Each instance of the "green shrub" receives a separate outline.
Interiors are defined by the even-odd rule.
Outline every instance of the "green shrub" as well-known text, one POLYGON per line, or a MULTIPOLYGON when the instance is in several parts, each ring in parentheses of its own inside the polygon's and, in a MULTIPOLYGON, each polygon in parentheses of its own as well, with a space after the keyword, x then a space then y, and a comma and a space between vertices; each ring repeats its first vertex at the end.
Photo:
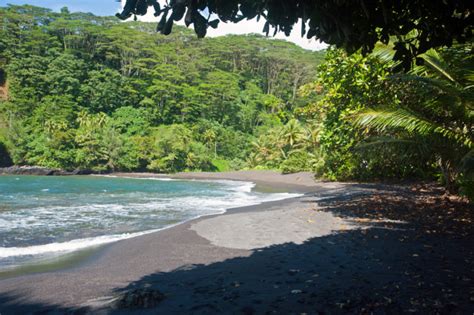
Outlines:
POLYGON ((212 162, 212 164, 216 169, 219 172, 229 171, 231 169, 230 162, 226 160, 220 159, 213 159, 212 162))

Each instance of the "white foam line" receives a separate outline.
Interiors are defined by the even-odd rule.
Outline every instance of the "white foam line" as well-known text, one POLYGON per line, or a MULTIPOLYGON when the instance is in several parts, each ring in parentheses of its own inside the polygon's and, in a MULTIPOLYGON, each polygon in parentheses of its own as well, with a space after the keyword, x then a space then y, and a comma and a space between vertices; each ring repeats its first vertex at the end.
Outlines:
POLYGON ((57 243, 53 243, 42 245, 23 247, 0 247, 0 258, 4 258, 22 256, 29 256, 60 252, 65 253, 100 245, 102 245, 151 233, 156 231, 154 230, 150 231, 133 233, 129 233, 120 235, 107 235, 90 238, 78 239, 67 242, 57 243))
POLYGON ((123 176, 111 175, 97 174, 91 174, 90 176, 100 177, 113 178, 120 178, 142 180, 148 180, 167 181, 176 181, 181 179, 175 179, 167 177, 143 177, 123 176))
MULTIPOLYGON (((4 258, 24 256, 30 256, 55 253, 67 253, 91 247, 112 243, 123 240, 145 235, 167 229, 202 217, 226 213, 225 212, 230 209, 258 205, 267 202, 276 201, 303 196, 303 194, 281 193, 275 198, 264 199, 254 203, 232 207, 227 208, 221 212, 200 215, 178 223, 164 227, 164 228, 132 233, 128 233, 117 235, 107 235, 81 239, 77 239, 66 242, 23 247, 0 247, 0 258, 4 258)), ((245 192, 254 187, 255 183, 248 181, 228 181, 230 182, 245 184, 243 186, 245 192)), ((122 176, 104 175, 94 175, 95 176, 116 177, 120 177, 122 176)), ((215 182, 223 182, 226 180, 217 180, 215 182)), ((210 180, 203 180, 206 181, 213 181, 212 179, 210 180)))
POLYGON ((204 182, 221 183, 226 184, 230 186, 232 185, 251 184, 254 186, 256 185, 253 181, 237 180, 230 179, 198 178, 182 178, 160 177, 140 177, 116 175, 98 174, 92 174, 88 176, 115 178, 121 178, 132 179, 141 180, 139 179, 146 180, 169 181, 174 181, 197 182, 204 182))

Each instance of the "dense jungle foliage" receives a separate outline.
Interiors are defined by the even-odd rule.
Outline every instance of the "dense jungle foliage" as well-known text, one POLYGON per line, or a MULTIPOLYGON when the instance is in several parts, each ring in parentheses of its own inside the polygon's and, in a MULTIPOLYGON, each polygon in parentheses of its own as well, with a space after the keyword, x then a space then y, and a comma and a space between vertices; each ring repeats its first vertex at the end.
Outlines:
POLYGON ((287 172, 307 170, 329 179, 356 179, 367 180, 420 178, 437 179, 451 190, 474 196, 473 45, 469 43, 435 51, 431 50, 420 56, 409 73, 396 73, 400 65, 393 61, 393 48, 380 45, 373 54, 363 56, 360 52, 349 55, 332 47, 324 52, 309 52, 287 42, 267 39, 256 35, 197 39, 189 29, 176 26, 171 36, 156 34, 153 24, 134 22, 123 23, 114 18, 67 12, 65 8, 59 13, 31 6, 10 6, 0 9, 0 72, 3 89, 9 95, 0 105, 0 162, 70 169, 115 170, 131 170, 169 172, 192 170, 277 169, 287 172))
POLYGON ((255 137, 271 128, 283 125, 291 119, 294 109, 302 106, 308 102, 297 93, 301 86, 315 79, 316 67, 324 57, 324 53, 306 51, 289 42, 266 39, 260 36, 231 36, 198 40, 191 30, 179 26, 171 36, 157 35, 154 24, 137 22, 124 23, 113 17, 98 17, 90 14, 70 13, 65 8, 58 14, 46 9, 29 6, 10 6, 1 10, 0 49, 1 67, 6 73, 8 85, 8 100, 2 103, 3 121, 9 128, 3 139, 15 164, 30 164, 68 169, 83 168, 98 170, 148 170, 164 172, 187 170, 213 170, 244 167, 255 137))

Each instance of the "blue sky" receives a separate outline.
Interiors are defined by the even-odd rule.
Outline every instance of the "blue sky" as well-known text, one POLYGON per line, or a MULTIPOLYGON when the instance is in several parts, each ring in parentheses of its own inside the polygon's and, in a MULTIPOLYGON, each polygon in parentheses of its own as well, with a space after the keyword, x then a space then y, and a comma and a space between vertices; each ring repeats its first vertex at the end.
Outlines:
POLYGON ((5 6, 8 4, 13 4, 17 5, 28 4, 43 7, 50 8, 56 11, 63 7, 68 7, 70 11, 74 11, 89 12, 93 13, 97 15, 113 15, 119 10, 120 6, 120 2, 116 2, 115 0, 0 0, 0 6, 5 6))

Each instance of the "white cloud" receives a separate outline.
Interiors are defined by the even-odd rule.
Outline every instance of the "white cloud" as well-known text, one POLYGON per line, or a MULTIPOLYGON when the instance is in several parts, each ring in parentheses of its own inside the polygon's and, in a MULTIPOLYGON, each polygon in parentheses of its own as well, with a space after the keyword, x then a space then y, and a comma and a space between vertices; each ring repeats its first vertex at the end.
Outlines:
MULTIPOLYGON (((252 33, 263 34, 263 29, 265 21, 262 18, 258 23, 255 18, 252 20, 244 20, 238 23, 232 23, 230 22, 226 23, 220 22, 217 29, 208 28, 207 36, 214 37, 232 34, 248 34, 252 33)), ((321 42, 313 39, 309 40, 301 37, 301 20, 294 28, 290 36, 286 37, 284 33, 280 32, 273 38, 286 40, 294 43, 305 49, 312 50, 320 50, 326 48, 327 44, 321 42)), ((154 16, 152 10, 146 15, 138 18, 140 21, 153 22, 158 22, 159 18, 154 16)), ((184 25, 182 21, 177 24, 184 25)), ((125 1, 122 0, 122 6, 125 1)))
MULTIPOLYGON (((263 34, 262 30, 263 30, 265 21, 262 18, 258 23, 255 19, 251 20, 245 20, 238 23, 219 23, 219 27, 216 29, 208 28, 208 36, 220 36, 230 34, 245 34, 254 33, 263 34)), ((301 21, 295 25, 293 30, 291 34, 287 37, 284 33, 280 32, 273 38, 286 40, 294 43, 306 49, 313 50, 319 50, 323 49, 327 47, 327 45, 313 39, 309 40, 301 37, 301 21)), ((270 32, 272 35, 272 28, 270 32)))

